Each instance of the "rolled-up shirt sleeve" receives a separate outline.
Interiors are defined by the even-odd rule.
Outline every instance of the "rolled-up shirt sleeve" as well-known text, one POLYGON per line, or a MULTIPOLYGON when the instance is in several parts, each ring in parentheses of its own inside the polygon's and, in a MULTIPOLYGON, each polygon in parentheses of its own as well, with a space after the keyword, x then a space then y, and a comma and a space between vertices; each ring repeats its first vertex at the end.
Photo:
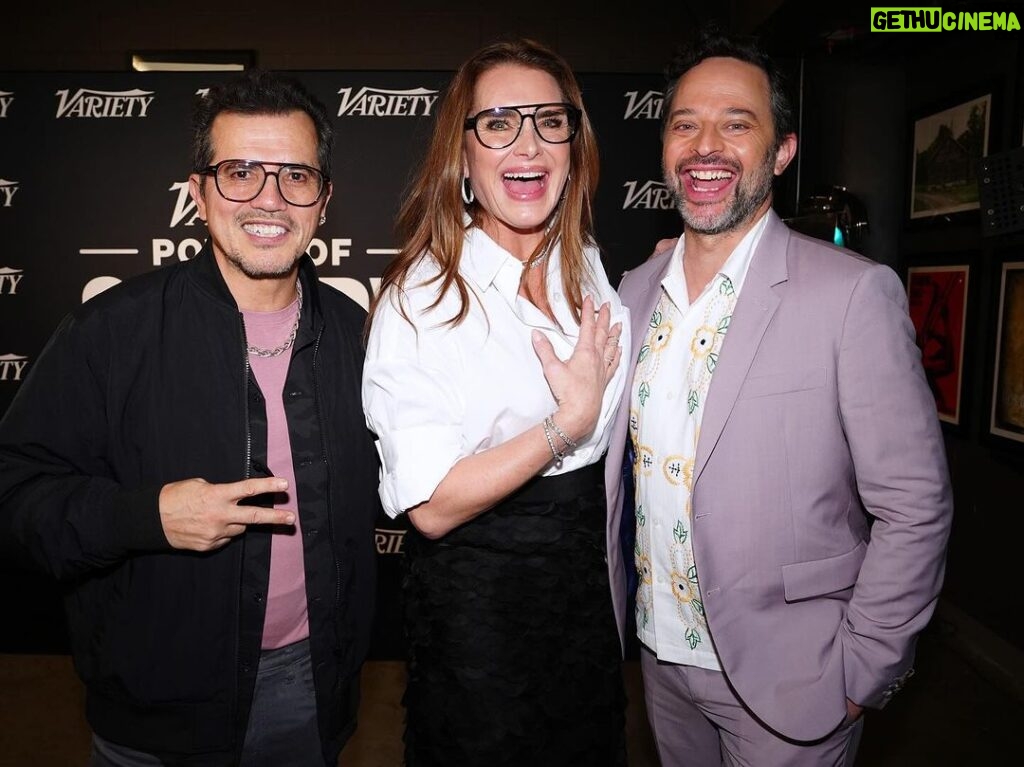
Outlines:
MULTIPOLYGON (((400 314, 393 301, 384 298, 377 307, 368 341, 362 389, 363 404, 368 426, 377 437, 377 447, 382 463, 379 493, 385 512, 393 518, 428 500, 455 463, 465 455, 462 427, 464 404, 462 392, 456 387, 459 350, 444 343, 445 329, 423 325, 415 326, 400 314)), ((409 312, 413 322, 418 322, 418 315, 409 312)))

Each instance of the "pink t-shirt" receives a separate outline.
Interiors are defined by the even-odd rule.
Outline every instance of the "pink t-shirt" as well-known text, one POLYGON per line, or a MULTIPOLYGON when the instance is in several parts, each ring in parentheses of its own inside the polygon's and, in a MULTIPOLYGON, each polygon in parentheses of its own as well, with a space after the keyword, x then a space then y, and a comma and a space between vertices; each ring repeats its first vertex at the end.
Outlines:
MULTIPOLYGON (((250 353, 249 362, 265 400, 268 431, 268 466, 273 475, 289 481, 289 491, 275 507, 294 511, 296 519, 294 529, 273 533, 272 540, 270 573, 262 644, 262 649, 274 649, 305 639, 309 633, 301 527, 299 521, 297 491, 284 406, 283 392, 292 350, 290 349, 275 357, 261 357, 250 353)), ((286 341, 294 324, 298 305, 297 301, 279 311, 259 312, 244 311, 243 315, 248 345, 266 349, 276 348, 286 341)))

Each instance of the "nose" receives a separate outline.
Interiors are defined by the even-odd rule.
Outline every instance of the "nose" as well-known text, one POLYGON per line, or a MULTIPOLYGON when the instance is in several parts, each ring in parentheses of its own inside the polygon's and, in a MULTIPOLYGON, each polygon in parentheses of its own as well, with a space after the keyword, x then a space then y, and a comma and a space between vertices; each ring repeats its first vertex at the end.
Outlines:
POLYGON ((281 193, 280 184, 279 172, 265 171, 265 177, 263 186, 259 194, 250 202, 256 207, 267 210, 282 210, 287 208, 288 204, 281 193), (273 176, 274 183, 269 182, 273 176))
POLYGON ((523 122, 521 126, 519 135, 514 143, 514 148, 517 154, 523 154, 528 156, 532 156, 538 153, 541 140, 537 131, 535 114, 525 114, 523 117, 523 122), (527 120, 531 121, 529 130, 527 130, 527 120))
POLYGON ((724 143, 719 132, 714 126, 708 125, 702 125, 693 140, 693 147, 695 152, 702 156, 708 156, 724 150, 724 143))

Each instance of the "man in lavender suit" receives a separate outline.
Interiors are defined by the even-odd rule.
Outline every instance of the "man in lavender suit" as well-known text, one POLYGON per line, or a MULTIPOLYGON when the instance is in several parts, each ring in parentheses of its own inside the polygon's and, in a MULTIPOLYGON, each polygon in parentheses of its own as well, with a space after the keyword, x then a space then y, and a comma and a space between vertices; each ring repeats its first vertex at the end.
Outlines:
POLYGON ((850 765, 856 755, 864 707, 881 708, 911 674, 916 637, 932 614, 940 590, 953 503, 942 436, 922 367, 902 283, 890 268, 790 231, 772 210, 772 183, 795 156, 797 140, 779 72, 752 44, 705 33, 674 61, 664 101, 663 156, 664 176, 686 226, 682 238, 624 276, 619 292, 632 315, 634 356, 607 463, 610 570, 620 631, 625 631, 629 582, 636 567, 636 621, 648 714, 663 765, 850 765), (619 469, 624 453, 632 467, 623 484, 619 469), (623 530, 636 538, 624 551, 618 541, 623 530))

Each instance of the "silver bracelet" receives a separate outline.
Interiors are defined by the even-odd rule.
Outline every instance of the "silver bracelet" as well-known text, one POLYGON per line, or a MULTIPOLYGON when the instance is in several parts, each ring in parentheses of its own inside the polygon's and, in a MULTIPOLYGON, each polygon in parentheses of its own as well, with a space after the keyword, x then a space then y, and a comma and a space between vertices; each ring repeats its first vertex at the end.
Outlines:
POLYGON ((577 443, 566 435, 557 425, 554 421, 552 415, 545 418, 545 423, 562 440, 566 448, 572 449, 577 447, 577 443))
POLYGON ((560 467, 565 455, 564 451, 560 452, 556 449, 549 425, 550 418, 546 418, 543 423, 544 432, 556 466, 560 467))

